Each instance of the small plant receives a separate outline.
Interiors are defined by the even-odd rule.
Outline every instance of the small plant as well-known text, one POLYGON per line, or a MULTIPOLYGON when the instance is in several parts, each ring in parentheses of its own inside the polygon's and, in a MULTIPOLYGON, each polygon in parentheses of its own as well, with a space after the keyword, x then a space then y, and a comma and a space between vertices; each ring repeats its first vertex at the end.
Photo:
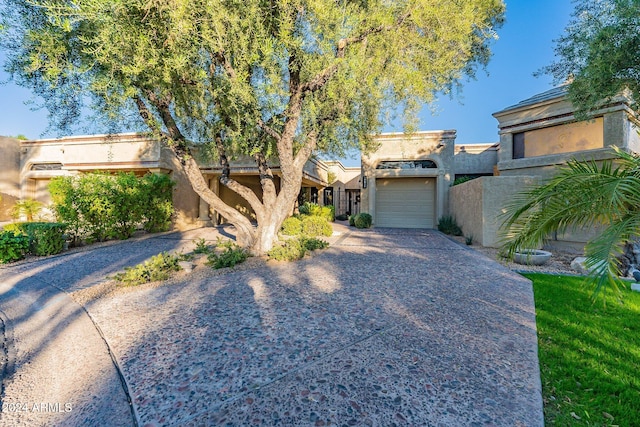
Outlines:
POLYGON ((12 218, 17 219, 24 215, 28 222, 32 222, 39 214, 43 210, 43 205, 41 202, 31 199, 23 199, 17 201, 14 205, 11 210, 11 214, 12 218))
POLYGON ((5 230, 24 235, 28 237, 29 241, 29 252, 38 256, 45 256, 57 254, 63 251, 65 244, 65 224, 58 223, 38 222, 20 222, 5 225, 5 230))
POLYGON ((347 221, 349 218, 349 216, 345 214, 340 214, 335 217, 336 220, 343 221, 347 221))
POLYGON ((356 215, 354 219, 354 223, 355 227, 359 229, 370 228, 372 224, 372 218, 370 214, 366 213, 360 213, 356 215))
POLYGON ((199 254, 207 254, 211 252, 211 249, 204 238, 199 238, 201 239, 194 240, 195 248, 192 253, 199 254))
POLYGON ((323 218, 332 223, 335 219, 335 209, 334 205, 320 206, 316 203, 306 202, 299 207, 299 213, 302 215, 322 217, 323 218))
POLYGON ((471 245, 473 244, 473 236, 471 235, 469 236, 465 236, 465 244, 470 246, 471 245))
POLYGON ((449 235, 458 236, 462 236, 463 234, 461 229, 458 225, 454 217, 450 215, 445 215, 440 218, 437 226, 438 230, 445 234, 449 235))
POLYGON ((333 229, 330 223, 323 218, 318 216, 305 216, 301 222, 302 234, 307 237, 326 236, 331 236, 333 233, 333 229))
POLYGON ((216 269, 232 267, 245 261, 249 256, 246 250, 237 245, 235 242, 229 241, 221 243, 219 241, 217 246, 223 250, 219 253, 215 252, 211 252, 208 256, 208 260, 207 264, 216 269))
POLYGON ((355 216, 357 215, 349 215, 348 217, 349 225, 351 226, 355 226, 355 216))
POLYGON ((15 233, 12 231, 0 231, 0 263, 7 263, 23 259, 29 250, 29 238, 25 234, 15 233))
POLYGON ((286 219, 283 223, 281 229, 284 235, 292 236, 296 236, 302 234, 302 221, 297 217, 293 216, 286 219))
POLYGON ((159 281, 168 279, 171 273, 181 269, 178 263, 180 257, 166 252, 162 252, 146 261, 133 267, 125 267, 125 272, 116 274, 113 278, 117 281, 127 286, 133 286, 155 281, 159 281))
POLYGON ((312 237, 301 237, 287 240, 281 244, 277 245, 270 251, 268 253, 269 258, 278 261, 294 261, 303 258, 307 251, 312 251, 318 249, 323 249, 329 246, 328 242, 312 237))

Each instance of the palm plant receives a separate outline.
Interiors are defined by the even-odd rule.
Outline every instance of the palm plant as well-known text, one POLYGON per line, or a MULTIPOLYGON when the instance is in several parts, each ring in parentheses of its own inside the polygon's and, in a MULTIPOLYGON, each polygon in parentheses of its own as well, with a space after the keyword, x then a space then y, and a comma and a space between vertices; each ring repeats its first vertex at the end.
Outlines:
POLYGON ((11 216, 15 219, 19 219, 22 215, 26 216, 27 222, 32 222, 37 215, 43 210, 43 204, 37 200, 29 199, 22 199, 17 201, 14 205, 11 210, 11 216))
POLYGON ((602 231, 585 245, 586 266, 591 270, 596 295, 610 285, 612 289, 618 290, 616 278, 620 275, 620 256, 623 252, 624 244, 640 236, 640 157, 613 147, 616 158, 600 162, 573 160, 554 177, 537 187, 518 194, 506 208, 502 228, 505 233, 505 242, 502 249, 509 258, 519 249, 539 247, 550 235, 578 229, 598 229, 602 227, 602 231))

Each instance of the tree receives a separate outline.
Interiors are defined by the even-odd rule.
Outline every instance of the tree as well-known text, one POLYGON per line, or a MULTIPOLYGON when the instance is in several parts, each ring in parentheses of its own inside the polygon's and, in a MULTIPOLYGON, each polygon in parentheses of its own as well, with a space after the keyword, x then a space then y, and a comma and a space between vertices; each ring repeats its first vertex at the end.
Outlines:
POLYGON ((576 109, 576 116, 580 119, 587 119, 591 113, 606 104, 613 98, 622 94, 628 94, 633 109, 638 111, 638 103, 632 100, 640 100, 640 3, 636 0, 578 0, 572 19, 563 36, 557 41, 556 52, 557 61, 541 70, 551 74, 557 83, 569 82, 568 95, 576 109))
POLYGON ((141 120, 174 151, 197 194, 236 227, 239 244, 260 255, 271 248, 282 221, 291 213, 301 185, 303 165, 315 151, 340 155, 350 148, 371 148, 371 133, 381 128, 386 111, 400 106, 410 126, 423 102, 430 102, 438 91, 448 92, 487 63, 490 55, 488 43, 496 37, 494 30, 502 21, 504 6, 502 0, 372 0, 214 0, 203 2, 184 0, 119 1, 111 0, 5 0, 2 10, 4 33, 0 43, 9 52, 6 69, 16 81, 43 97, 54 126, 65 132, 78 120, 86 103, 109 123, 122 123, 128 118, 133 126, 141 120), (257 218, 257 227, 208 188, 194 158, 194 148, 220 162, 223 171, 220 182, 248 201, 257 218), (260 196, 231 178, 229 162, 240 155, 251 156, 257 164, 262 190, 260 196), (271 166, 277 161, 282 177, 277 189, 271 166))

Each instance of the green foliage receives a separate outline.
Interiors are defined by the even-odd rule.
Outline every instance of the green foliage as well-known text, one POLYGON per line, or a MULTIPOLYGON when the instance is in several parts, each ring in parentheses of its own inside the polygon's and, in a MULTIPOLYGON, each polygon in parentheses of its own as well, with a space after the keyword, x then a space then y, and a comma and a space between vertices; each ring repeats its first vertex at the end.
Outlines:
POLYGON ((463 234, 461 229, 458 225, 456 220, 454 216, 448 215, 444 215, 438 220, 438 224, 437 226, 438 230, 448 235, 458 236, 462 236, 463 234))
POLYGON ((569 80, 568 92, 569 98, 577 110, 576 115, 579 119, 586 119, 596 110, 607 104, 614 97, 628 90, 633 109, 639 111, 637 100, 640 99, 640 58, 638 52, 638 34, 640 30, 640 5, 637 1, 617 0, 594 1, 590 0, 578 0, 575 4, 575 10, 572 21, 568 25, 563 36, 558 40, 555 51, 557 60, 541 71, 552 74, 557 83, 564 83, 569 80))
POLYGON ((124 239, 131 237, 139 225, 149 232, 164 231, 168 229, 172 212, 172 189, 174 184, 167 175, 148 174, 140 179, 129 173, 120 173, 113 175, 98 173, 92 173, 76 177, 59 177, 52 180, 49 187, 53 203, 53 209, 59 221, 66 223, 73 242, 84 239, 99 241, 115 238, 124 239))
POLYGON ((349 220, 349 216, 346 214, 341 214, 337 216, 336 215, 335 219, 341 221, 345 221, 349 220))
POLYGON ((353 222, 355 227, 359 229, 370 228, 372 224, 372 218, 370 214, 366 213, 360 213, 355 215, 353 222))
POLYGON ((6 263, 23 259, 28 252, 29 248, 29 239, 26 235, 4 230, 6 231, 0 231, 0 263, 6 263))
POLYGON ((63 251, 65 244, 65 224, 58 223, 36 222, 23 222, 8 224, 4 227, 5 231, 11 231, 17 234, 27 235, 29 242, 29 253, 39 256, 45 256, 57 254, 63 251))
POLYGON ((306 202, 299 207, 299 211, 301 215, 314 216, 321 217, 325 219, 330 222, 333 222, 335 219, 335 209, 334 205, 320 206, 316 203, 306 202))
POLYGON ((451 185, 454 186, 476 179, 476 177, 467 175, 463 175, 456 178, 451 185))
POLYGON ((350 227, 351 226, 355 226, 355 218, 357 214, 355 215, 349 215, 348 219, 350 227))
POLYGON ((23 199, 15 202, 14 206, 11 209, 10 213, 12 218, 17 219, 24 215, 27 221, 31 222, 39 215, 43 208, 43 204, 41 202, 31 199, 23 199))
POLYGON ((309 237, 326 236, 331 236, 333 233, 333 229, 331 225, 324 217, 318 216, 304 216, 302 220, 301 225, 302 234, 309 237))
POLYGON ((194 241, 195 245, 195 250, 194 248, 193 253, 198 254, 207 254, 211 252, 211 249, 204 238, 200 238, 200 239, 194 241))
POLYGON ((467 236, 465 236, 465 244, 468 245, 468 246, 473 244, 473 236, 471 235, 467 236))
POLYGON ((612 425, 627 426, 636 425, 640 417, 640 378, 637 374, 640 363, 640 337, 635 326, 640 315, 640 294, 630 291, 627 283, 622 290, 624 305, 620 303, 617 295, 606 295, 606 305, 593 304, 591 291, 584 286, 584 279, 579 277, 538 274, 524 275, 533 281, 536 310, 536 321, 538 336, 538 350, 544 407, 545 425, 569 426, 580 425, 612 425))
POLYGON ((303 258, 307 251, 310 251, 318 249, 325 249, 330 244, 323 240, 311 237, 300 237, 292 239, 288 239, 281 243, 275 246, 268 253, 269 258, 278 261, 294 261, 303 258))
POLYGON ((302 234, 302 222, 297 216, 293 216, 286 219, 283 223, 281 229, 283 234, 289 236, 296 236, 302 234))
POLYGON ((223 250, 211 252, 208 256, 208 264, 216 269, 232 267, 245 261, 249 255, 245 249, 239 246, 235 242, 229 241, 224 242, 219 242, 217 246, 223 250))
POLYGON ((618 258, 622 255, 624 243, 640 237, 640 158, 615 148, 615 162, 610 160, 604 161, 599 165, 592 161, 570 161, 557 175, 538 186, 516 195, 505 209, 502 227, 504 242, 502 251, 511 258, 517 250, 540 247, 552 233, 563 233, 577 229, 594 229, 604 225, 604 230, 585 245, 586 266, 593 271, 592 279, 596 294, 609 288, 617 289, 617 277, 620 273, 618 258))
POLYGON ((126 267, 123 273, 116 274, 113 279, 126 286, 134 286, 150 282, 166 280, 170 277, 171 273, 180 270, 179 262, 179 256, 167 253, 168 252, 162 252, 146 261, 133 267, 126 267))

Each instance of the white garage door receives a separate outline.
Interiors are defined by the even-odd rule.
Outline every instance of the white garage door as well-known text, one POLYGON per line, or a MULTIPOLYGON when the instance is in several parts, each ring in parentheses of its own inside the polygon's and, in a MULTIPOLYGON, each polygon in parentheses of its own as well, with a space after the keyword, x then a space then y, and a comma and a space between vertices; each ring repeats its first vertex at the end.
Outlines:
POLYGON ((405 228, 434 228, 435 222, 435 186, 436 178, 390 178, 390 179, 376 179, 376 201, 375 226, 380 227, 405 228))

